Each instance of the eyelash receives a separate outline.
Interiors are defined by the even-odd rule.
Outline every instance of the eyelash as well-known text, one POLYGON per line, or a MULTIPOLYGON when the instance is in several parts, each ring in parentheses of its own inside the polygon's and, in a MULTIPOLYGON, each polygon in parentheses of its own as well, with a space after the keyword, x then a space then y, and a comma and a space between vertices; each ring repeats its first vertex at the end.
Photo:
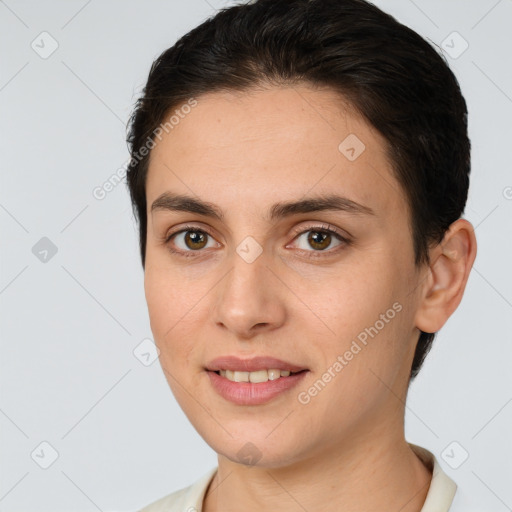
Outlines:
MULTIPOLYGON (((183 228, 165 237, 164 242, 168 247, 168 250, 172 253, 186 258, 193 257, 197 257, 201 250, 195 251, 190 250, 188 251, 176 250, 170 247, 170 242, 175 236, 189 231, 203 233, 213 238, 213 235, 206 229, 191 225, 185 225, 183 228)), ((328 224, 323 224, 319 226, 311 226, 307 229, 298 229, 293 232, 294 239, 301 235, 311 231, 325 233, 335 236, 343 245, 347 246, 351 244, 351 240, 337 231, 328 224)), ((309 251, 301 250, 300 251, 308 253, 308 258, 315 258, 322 257, 323 253, 327 253, 338 252, 338 249, 332 250, 313 250, 309 251)))

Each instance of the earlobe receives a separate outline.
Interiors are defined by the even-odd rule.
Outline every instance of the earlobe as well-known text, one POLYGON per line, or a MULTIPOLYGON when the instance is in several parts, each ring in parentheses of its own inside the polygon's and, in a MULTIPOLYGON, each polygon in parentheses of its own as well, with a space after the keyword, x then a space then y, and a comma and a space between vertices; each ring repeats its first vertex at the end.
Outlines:
POLYGON ((432 248, 430 254, 429 276, 424 282, 420 302, 415 319, 417 328, 422 331, 430 333, 437 332, 445 323, 458 306, 462 298, 468 278, 476 256, 477 244, 473 226, 466 219, 457 219, 449 228, 440 244, 432 248))

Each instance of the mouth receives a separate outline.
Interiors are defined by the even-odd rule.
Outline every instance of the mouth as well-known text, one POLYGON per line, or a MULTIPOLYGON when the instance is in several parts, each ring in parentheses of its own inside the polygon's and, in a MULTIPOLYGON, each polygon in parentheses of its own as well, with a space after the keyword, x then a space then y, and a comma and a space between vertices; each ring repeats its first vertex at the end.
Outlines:
POLYGON ((232 382, 241 382, 262 383, 288 377, 294 375, 308 371, 306 369, 298 371, 284 370, 276 369, 263 369, 249 372, 247 371, 222 369, 213 372, 222 377, 223 377, 232 382))
POLYGON ((265 377, 265 380, 274 380, 281 377, 286 377, 292 374, 307 370, 306 366, 301 366, 293 363, 269 356, 258 356, 250 358, 241 358, 236 356, 229 355, 218 357, 208 363, 205 367, 206 370, 215 372, 220 375, 236 382, 254 382, 250 380, 251 374, 256 379, 265 377))
POLYGON ((270 357, 262 356, 245 359, 234 356, 223 356, 209 362, 204 369, 210 378, 210 382, 214 390, 225 399, 238 405, 260 405, 266 403, 291 390, 301 381, 310 370, 293 363, 270 357))

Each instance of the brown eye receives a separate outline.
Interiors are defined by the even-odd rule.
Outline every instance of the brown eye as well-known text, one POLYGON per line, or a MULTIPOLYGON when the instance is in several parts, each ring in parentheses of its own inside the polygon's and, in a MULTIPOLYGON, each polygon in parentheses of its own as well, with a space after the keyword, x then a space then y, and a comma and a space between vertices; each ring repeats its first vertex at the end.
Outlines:
POLYGON ((193 226, 185 226, 185 228, 170 235, 166 238, 166 244, 172 253, 187 256, 195 256, 195 253, 201 254, 205 248, 220 247, 222 244, 217 243, 211 235, 202 229, 197 228, 193 226))
POLYGON ((331 230, 328 229, 312 228, 302 232, 296 238, 298 247, 299 249, 310 252, 331 252, 326 250, 329 248, 334 248, 344 243, 348 243, 348 240, 331 230), (335 241, 339 242, 335 245, 332 245, 335 241))
POLYGON ((307 239, 311 247, 321 250, 326 249, 330 245, 332 237, 329 233, 311 230, 309 235, 307 239))
POLYGON ((208 235, 206 233, 199 231, 187 231, 183 233, 185 233, 184 242, 187 247, 192 250, 196 250, 204 248, 206 244, 208 235))

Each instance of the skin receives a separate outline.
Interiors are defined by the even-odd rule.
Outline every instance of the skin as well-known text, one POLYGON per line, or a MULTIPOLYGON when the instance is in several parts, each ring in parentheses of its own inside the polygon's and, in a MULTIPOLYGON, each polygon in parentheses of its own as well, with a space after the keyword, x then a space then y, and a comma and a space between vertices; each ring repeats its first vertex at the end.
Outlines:
POLYGON ((160 353, 161 365, 175 397, 197 431, 218 454, 218 471, 209 488, 202 508, 205 512, 238 510, 255 511, 275 509, 277 503, 280 511, 421 511, 432 475, 410 448, 404 437, 404 407, 414 351, 420 329, 433 333, 442 326, 459 304, 477 250, 472 225, 463 219, 454 222, 442 243, 430 249, 431 264, 415 267, 407 197, 394 176, 383 137, 332 90, 302 85, 291 87, 269 87, 242 93, 220 92, 197 97, 198 105, 152 149, 147 182, 148 224, 145 276, 145 290, 152 331, 160 353), (299 386, 260 406, 239 406, 225 400, 214 391, 204 368, 209 360, 229 353, 243 358, 268 354, 310 369, 299 386), (271 204, 334 192, 372 209, 375 215, 338 211, 303 213, 271 221, 265 218, 271 204), (297 401, 298 393, 309 389, 361 333, 397 302, 403 307, 307 405, 297 401), (225 214, 222 221, 194 213, 151 209, 152 202, 164 192, 190 195, 216 205, 225 214), (334 235, 323 244, 324 250, 308 243, 308 237, 328 223, 351 241, 342 243, 334 235), (185 224, 211 232, 199 250, 181 233, 166 243, 165 236, 184 229, 185 224), (349 134, 356 134, 366 149, 352 162, 337 148, 349 134), (249 264, 235 250, 248 235, 261 246, 262 254, 249 264), (241 463, 237 452, 249 441, 255 445, 261 458, 253 465, 241 463), (172 253, 170 248, 194 254, 189 258, 172 253))

